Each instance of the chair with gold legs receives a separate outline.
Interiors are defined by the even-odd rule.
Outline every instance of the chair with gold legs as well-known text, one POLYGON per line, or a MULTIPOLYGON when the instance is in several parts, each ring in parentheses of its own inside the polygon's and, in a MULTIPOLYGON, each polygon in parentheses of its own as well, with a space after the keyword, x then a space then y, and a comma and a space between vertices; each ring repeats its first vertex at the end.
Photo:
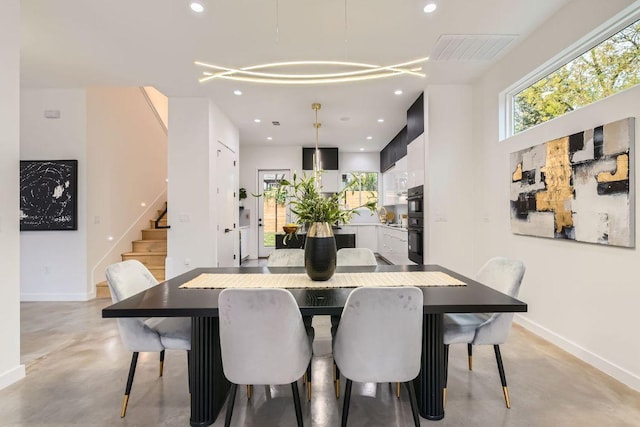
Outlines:
MULTIPOLYGON (((129 370, 121 412, 121 417, 125 416, 137 364, 139 352, 160 352, 159 377, 163 376, 165 349, 172 349, 187 350, 187 359, 189 360, 191 325, 191 319, 187 318, 117 318, 122 343, 133 353, 129 370)), ((106 276, 112 297, 112 301, 115 303, 141 292, 159 283, 144 265, 136 260, 129 260, 111 265, 106 270, 106 276)))
MULTIPOLYGON (((444 318, 445 370, 444 392, 443 397, 446 405, 449 344, 463 343, 467 344, 469 371, 473 368, 472 345, 493 345, 506 406, 511 407, 507 383, 499 345, 505 343, 513 320, 513 313, 474 314, 447 314, 444 318)), ((486 285, 503 292, 514 298, 517 298, 525 271, 525 265, 520 261, 497 257, 489 260, 480 270, 477 275, 476 280, 486 285)))

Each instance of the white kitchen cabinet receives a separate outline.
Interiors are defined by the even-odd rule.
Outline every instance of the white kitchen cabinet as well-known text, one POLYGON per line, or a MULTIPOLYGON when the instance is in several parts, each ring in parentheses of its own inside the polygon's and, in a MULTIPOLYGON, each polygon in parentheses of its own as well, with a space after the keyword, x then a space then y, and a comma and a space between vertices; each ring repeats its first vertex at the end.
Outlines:
POLYGON ((407 165, 407 158, 406 156, 396 162, 396 165, 383 174, 383 192, 382 203, 387 206, 406 203, 406 198, 408 186, 407 165))
POLYGON ((423 133, 411 142, 407 147, 407 173, 408 187, 410 188, 421 185, 424 185, 424 177, 425 173, 424 162, 424 148, 425 144, 424 137, 424 133, 423 133))
POLYGON ((356 246, 359 248, 368 248, 374 252, 378 252, 378 242, 377 229, 381 227, 375 225, 357 225, 357 231, 356 246))
POLYGON ((408 243, 407 230, 405 229, 381 226, 378 231, 378 253, 388 260, 390 262, 397 265, 401 265, 414 264, 408 258, 408 243))
POLYGON ((327 193, 334 193, 339 192, 340 188, 340 176, 339 171, 335 170, 329 170, 323 172, 321 176, 322 192, 327 193))

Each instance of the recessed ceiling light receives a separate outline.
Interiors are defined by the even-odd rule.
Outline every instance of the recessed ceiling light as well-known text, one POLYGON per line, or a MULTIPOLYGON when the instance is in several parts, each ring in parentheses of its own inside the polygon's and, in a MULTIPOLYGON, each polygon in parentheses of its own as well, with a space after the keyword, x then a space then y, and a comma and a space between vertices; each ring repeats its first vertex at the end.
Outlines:
POLYGON ((271 137, 267 137, 267 140, 271 140, 274 138, 271 137))
POLYGON ((254 120, 255 123, 260 123, 261 121, 262 120, 257 118, 255 119, 254 120))
POLYGON ((350 119, 350 117, 341 117, 340 120, 343 121, 349 121, 350 119))
POLYGON ((394 94, 397 95, 402 95, 403 93, 403 91, 399 89, 395 91, 394 94))
POLYGON ((238 90, 234 90, 234 92, 233 93, 238 96, 242 95, 242 91, 238 90))
POLYGON ((425 13, 430 13, 434 12, 437 8, 437 4, 432 2, 425 5, 424 9, 423 9, 425 13))
POLYGON ((366 138, 367 140, 371 140, 374 138, 371 136, 367 136, 366 138))
POLYGON ((192 1, 191 3, 190 1, 190 6, 191 10, 197 13, 201 13, 204 11, 204 7, 203 4, 197 1, 192 1))
POLYGON ((364 151, 364 148, 360 148, 360 151, 364 151))
POLYGON ((383 118, 379 118, 378 120, 377 118, 377 122, 382 123, 384 122, 384 119, 383 118))

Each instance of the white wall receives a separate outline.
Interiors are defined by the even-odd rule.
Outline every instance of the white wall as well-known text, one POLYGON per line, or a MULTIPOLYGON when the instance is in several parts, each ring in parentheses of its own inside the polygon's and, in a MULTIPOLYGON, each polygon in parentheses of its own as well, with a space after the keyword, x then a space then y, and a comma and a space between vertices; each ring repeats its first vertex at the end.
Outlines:
MULTIPOLYGON (((640 299, 638 249, 625 249, 573 242, 514 235, 510 232, 509 203, 509 153, 629 116, 640 118, 640 87, 634 88, 526 131, 502 142, 498 138, 498 93, 599 25, 631 2, 619 0, 609 1, 581 0, 570 3, 503 59, 474 85, 473 150, 475 168, 467 173, 468 180, 475 183, 474 218, 475 229, 473 270, 491 256, 502 255, 523 259, 527 267, 520 298, 529 304, 529 312, 518 319, 523 325, 634 388, 640 391, 640 342, 633 339, 637 317, 637 303, 640 299)), ((636 138, 640 134, 640 120, 636 119, 636 138)), ((635 165, 639 164, 636 152, 635 165)))
POLYGON ((0 193, 0 270, 3 276, 3 282, 0 288, 0 341, 2 348, 0 352, 0 389, 24 377, 26 369, 20 363, 20 306, 19 302, 20 282, 20 244, 18 211, 19 211, 19 110, 20 38, 20 0, 6 0, 0 3, 0 68, 0 141, 0 182, 2 186, 0 193))
POLYGON ((339 166, 341 172, 355 171, 370 172, 380 172, 380 152, 364 152, 360 153, 340 152, 339 166))
POLYGON ((474 183, 472 174, 473 158, 472 148, 474 143, 472 124, 472 87, 465 85, 430 85, 425 90, 425 101, 428 105, 425 132, 425 170, 427 187, 426 194, 425 232, 427 241, 425 264, 438 264, 465 274, 473 274, 472 263, 473 248, 472 243, 474 233, 473 218, 474 183))
POLYGON ((166 265, 166 277, 170 278, 194 268, 215 266, 217 262, 217 212, 219 207, 215 205, 216 197, 216 176, 215 172, 216 154, 218 140, 237 152, 238 148, 238 130, 216 105, 206 98, 189 98, 169 97, 168 196, 169 209, 168 218, 171 225, 168 234, 168 255, 166 265))
POLYGON ((21 160, 78 160, 78 230, 60 231, 25 231, 20 233, 21 245, 21 297, 22 301, 39 300, 88 300, 87 279, 87 242, 86 207, 87 186, 86 127, 86 92, 82 90, 35 90, 23 89, 21 93, 21 110, 20 121, 21 131, 20 156, 21 160), (44 110, 60 110, 60 119, 48 119, 44 117, 44 110))
POLYGON ((163 208, 166 201, 167 153, 168 139, 161 124, 138 87, 95 87, 87 89, 87 163, 89 167, 87 173, 87 260, 88 272, 87 283, 90 293, 94 292, 94 285, 105 280, 104 269, 110 264, 121 261, 121 254, 132 250, 131 241, 141 239, 141 230, 150 227, 149 220, 157 218, 157 210, 163 208))

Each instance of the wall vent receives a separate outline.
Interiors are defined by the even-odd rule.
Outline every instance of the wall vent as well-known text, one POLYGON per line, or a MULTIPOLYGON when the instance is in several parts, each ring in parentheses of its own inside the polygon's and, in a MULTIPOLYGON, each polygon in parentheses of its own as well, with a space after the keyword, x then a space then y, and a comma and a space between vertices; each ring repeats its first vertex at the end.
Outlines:
POLYGON ((280 126, 280 122, 278 121, 272 121, 272 125, 275 126, 280 126))
POLYGON ((493 60, 509 45, 519 36, 517 35, 441 35, 436 43, 430 56, 430 60, 437 61, 489 61, 493 60))

